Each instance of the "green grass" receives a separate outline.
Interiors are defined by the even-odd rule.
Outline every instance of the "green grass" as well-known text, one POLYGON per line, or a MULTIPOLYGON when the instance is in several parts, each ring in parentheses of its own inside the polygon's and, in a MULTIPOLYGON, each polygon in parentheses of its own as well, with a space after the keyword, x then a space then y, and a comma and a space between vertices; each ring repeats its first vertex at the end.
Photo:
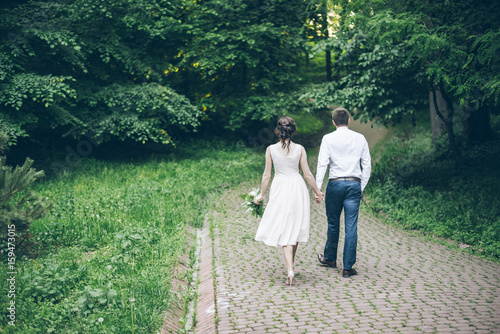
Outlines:
MULTIPOLYGON (((67 175, 44 180, 36 185, 36 191, 52 199, 55 205, 50 216, 34 222, 30 228, 32 244, 17 251, 16 300, 16 327, 8 326, 6 316, 1 316, 0 333, 155 333, 160 330, 164 314, 174 298, 170 288, 180 256, 193 254, 192 235, 188 233, 189 227, 201 227, 206 213, 215 202, 222 191, 249 178, 254 179, 262 172, 263 156, 246 149, 212 149, 207 145, 184 153, 184 159, 170 160, 154 159, 136 163, 106 162, 87 159, 67 175)), ((7 285, 2 282, 0 296, 1 305, 8 305, 7 285)), ((0 281, 6 282, 8 269, 2 262, 0 281)))
POLYGON ((372 177, 366 190, 369 207, 374 211, 382 214, 387 221, 411 230, 417 230, 424 234, 452 240, 473 252, 496 260, 500 259, 500 198, 497 193, 500 186, 499 170, 500 140, 493 141, 472 147, 462 147, 465 163, 464 167, 457 167, 448 151, 444 140, 436 145, 431 143, 430 128, 425 124, 410 131, 401 128, 391 140, 384 145, 377 156, 378 160, 373 170, 372 177))

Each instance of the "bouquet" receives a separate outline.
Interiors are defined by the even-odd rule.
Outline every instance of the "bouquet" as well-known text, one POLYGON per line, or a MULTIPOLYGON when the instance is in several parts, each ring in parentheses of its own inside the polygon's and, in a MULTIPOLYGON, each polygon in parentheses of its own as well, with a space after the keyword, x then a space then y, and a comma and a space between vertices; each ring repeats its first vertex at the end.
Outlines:
POLYGON ((255 204, 254 201, 255 197, 259 196, 260 192, 260 189, 255 189, 255 187, 252 191, 246 194, 240 196, 244 201, 241 205, 246 208, 246 212, 251 212, 253 216, 257 218, 262 216, 264 212, 263 198, 259 202, 259 204, 255 204))

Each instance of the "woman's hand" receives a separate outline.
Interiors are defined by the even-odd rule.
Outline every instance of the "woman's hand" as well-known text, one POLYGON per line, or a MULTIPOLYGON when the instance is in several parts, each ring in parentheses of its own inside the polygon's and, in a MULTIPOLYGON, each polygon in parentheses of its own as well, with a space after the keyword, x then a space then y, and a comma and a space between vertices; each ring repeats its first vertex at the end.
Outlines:
POLYGON ((319 204, 320 203, 324 200, 324 193, 320 192, 319 194, 315 194, 315 198, 317 203, 319 204))
POLYGON ((262 204, 263 199, 262 195, 259 195, 255 197, 254 200, 254 204, 258 205, 262 204))

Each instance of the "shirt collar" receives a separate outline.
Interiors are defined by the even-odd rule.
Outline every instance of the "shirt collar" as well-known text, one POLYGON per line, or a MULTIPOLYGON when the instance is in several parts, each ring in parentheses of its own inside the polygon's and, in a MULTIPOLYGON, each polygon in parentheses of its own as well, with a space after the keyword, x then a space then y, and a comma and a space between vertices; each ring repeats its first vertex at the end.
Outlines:
POLYGON ((342 127, 338 127, 337 126, 336 131, 347 131, 348 129, 348 127, 346 126, 340 126, 342 127))

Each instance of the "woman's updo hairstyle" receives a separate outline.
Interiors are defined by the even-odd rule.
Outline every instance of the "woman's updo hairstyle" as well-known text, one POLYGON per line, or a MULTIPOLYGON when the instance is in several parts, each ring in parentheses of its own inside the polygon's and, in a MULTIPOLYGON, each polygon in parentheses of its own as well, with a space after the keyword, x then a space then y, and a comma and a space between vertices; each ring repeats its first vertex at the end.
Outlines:
POLYGON ((289 150, 291 136, 292 137, 296 131, 296 124, 294 120, 290 117, 283 117, 278 120, 277 125, 275 131, 275 133, 281 141, 283 149, 287 148, 288 152, 289 150))

